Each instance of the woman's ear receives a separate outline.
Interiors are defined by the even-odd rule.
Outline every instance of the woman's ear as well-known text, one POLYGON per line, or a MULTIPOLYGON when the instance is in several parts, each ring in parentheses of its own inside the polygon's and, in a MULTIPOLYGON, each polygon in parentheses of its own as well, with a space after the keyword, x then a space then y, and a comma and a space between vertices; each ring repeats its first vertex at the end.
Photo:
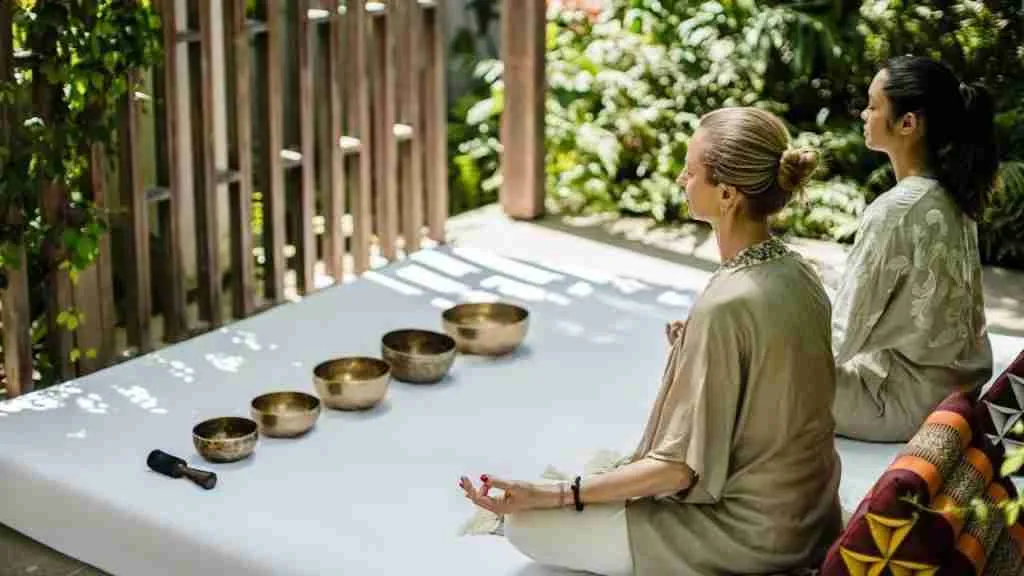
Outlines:
POLYGON ((920 120, 917 114, 910 112, 905 114, 904 114, 898 126, 901 135, 909 135, 915 132, 920 126, 920 120))
POLYGON ((725 214, 733 210, 738 204, 740 200, 740 193, 734 186, 726 184, 719 184, 716 188, 718 195, 720 210, 720 214, 725 214))

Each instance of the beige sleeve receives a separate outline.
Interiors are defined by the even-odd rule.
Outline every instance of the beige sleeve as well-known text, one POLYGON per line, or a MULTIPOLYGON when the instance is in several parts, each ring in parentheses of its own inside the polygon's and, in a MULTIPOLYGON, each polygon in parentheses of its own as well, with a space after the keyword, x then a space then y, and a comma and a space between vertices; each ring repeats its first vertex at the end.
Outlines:
POLYGON ((849 256, 843 279, 835 299, 833 310, 833 350, 837 364, 845 364, 855 356, 876 351, 871 345, 871 335, 881 317, 887 312, 896 289, 905 278, 907 270, 910 266, 910 259, 903 248, 903 236, 898 225, 891 227, 883 217, 863 228, 849 256))
POLYGON ((741 387, 741 337, 736 316, 725 306, 714 306, 709 309, 696 311, 687 324, 684 337, 678 342, 665 373, 666 383, 647 452, 645 457, 685 464, 696 474, 696 483, 680 497, 685 501, 693 503, 712 503, 719 499, 728 476, 732 435, 738 412, 741 387))

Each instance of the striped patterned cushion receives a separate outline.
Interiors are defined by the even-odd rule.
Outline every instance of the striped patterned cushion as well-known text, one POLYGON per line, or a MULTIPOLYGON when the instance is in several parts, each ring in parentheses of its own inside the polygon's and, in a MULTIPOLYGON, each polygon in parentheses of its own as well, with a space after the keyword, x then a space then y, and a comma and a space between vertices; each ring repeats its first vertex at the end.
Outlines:
POLYGON ((929 416, 926 421, 861 502, 840 538, 833 544, 822 567, 821 575, 877 576, 882 575, 994 575, 1024 573, 1024 514, 1011 526, 1007 526, 1003 515, 997 511, 982 518, 975 514, 957 515, 951 508, 968 508, 974 499, 983 499, 991 505, 1018 496, 1012 482, 998 476, 1005 448, 1015 441, 1005 433, 1021 416, 1024 403, 1024 351, 980 399, 976 393, 958 392, 948 397, 929 416), (1013 387, 1018 380, 1021 385, 1015 394, 1013 387))

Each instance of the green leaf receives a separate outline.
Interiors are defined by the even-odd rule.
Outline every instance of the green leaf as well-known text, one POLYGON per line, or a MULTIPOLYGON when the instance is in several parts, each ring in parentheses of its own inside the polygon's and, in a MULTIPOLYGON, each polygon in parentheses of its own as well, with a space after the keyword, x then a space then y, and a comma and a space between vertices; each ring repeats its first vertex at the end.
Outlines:
POLYGON ((70 362, 74 363, 78 361, 81 356, 81 352, 77 347, 71 350, 69 357, 70 362))
POLYGON ((1024 450, 1018 449, 1006 455, 1006 456, 1000 468, 1000 473, 1001 477, 1006 477, 1014 474, 1024 466, 1024 450))
POLYGON ((1015 524, 1018 518, 1022 504, 1020 500, 1015 500, 1007 503, 1005 510, 1004 510, 1007 524, 1010 525, 1015 524))
POLYGON ((988 519, 989 513, 989 508, 987 503, 982 499, 976 498, 971 500, 970 505, 971 511, 979 521, 984 522, 988 519))
POLYGON ((98 353, 96 349, 94 348, 90 348, 86 350, 85 354, 86 358, 90 359, 94 359, 97 358, 98 353))

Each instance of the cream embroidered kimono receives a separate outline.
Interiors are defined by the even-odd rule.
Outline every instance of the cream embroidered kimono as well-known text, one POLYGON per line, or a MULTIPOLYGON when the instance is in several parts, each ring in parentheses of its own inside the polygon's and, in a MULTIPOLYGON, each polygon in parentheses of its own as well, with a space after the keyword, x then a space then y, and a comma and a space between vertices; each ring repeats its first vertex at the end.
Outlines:
POLYGON ((661 389, 634 459, 648 457, 685 464, 696 473, 696 483, 682 495, 634 500, 627 504, 627 525, 637 575, 688 575, 763 574, 820 562, 828 545, 838 536, 841 522, 837 494, 841 468, 834 446, 834 425, 830 410, 833 401, 835 368, 831 350, 830 302, 811 266, 774 239, 751 248, 721 267, 691 311, 684 333, 673 345, 661 389))
POLYGON ((834 305, 833 346, 838 370, 834 411, 838 434, 871 441, 908 441, 936 405, 954 390, 982 385, 992 374, 992 356, 985 324, 980 261, 975 223, 965 215, 935 180, 911 176, 875 200, 865 211, 834 305))

